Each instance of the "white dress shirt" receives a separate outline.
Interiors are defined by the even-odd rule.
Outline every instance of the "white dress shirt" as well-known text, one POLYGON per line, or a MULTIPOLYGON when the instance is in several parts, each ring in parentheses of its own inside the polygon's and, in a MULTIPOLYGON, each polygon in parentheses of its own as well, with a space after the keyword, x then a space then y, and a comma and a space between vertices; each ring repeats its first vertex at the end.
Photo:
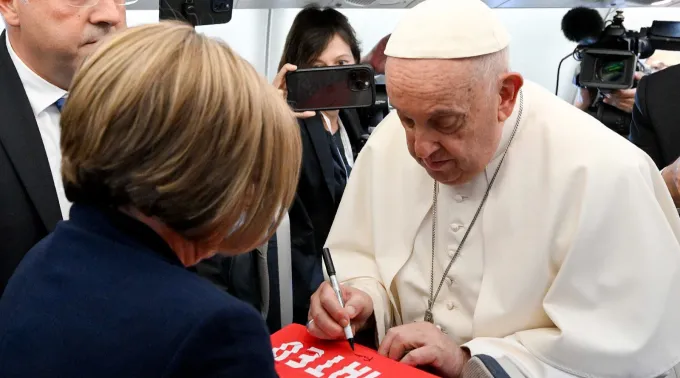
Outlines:
POLYGON ((60 127, 60 110, 56 107, 55 102, 66 95, 66 91, 48 82, 34 72, 17 56, 10 43, 8 38, 6 38, 7 49, 22 82, 36 120, 49 164, 63 219, 67 220, 71 204, 66 198, 61 175, 60 127))
MULTIPOLYGON (((338 130, 335 132, 340 132, 340 136, 343 144, 343 149, 342 153, 346 159, 347 163, 350 167, 353 167, 354 161, 351 142, 350 143, 349 137, 342 121, 338 115, 338 130)), ((331 123, 329 118, 322 111, 321 113, 323 120, 324 125, 331 134, 335 134, 331 130, 331 123)))

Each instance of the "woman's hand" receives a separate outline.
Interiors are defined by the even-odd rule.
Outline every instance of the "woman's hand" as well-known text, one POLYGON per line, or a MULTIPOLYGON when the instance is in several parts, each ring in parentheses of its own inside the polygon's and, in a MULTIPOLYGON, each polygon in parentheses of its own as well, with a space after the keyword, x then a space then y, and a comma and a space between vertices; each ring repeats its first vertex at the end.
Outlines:
MULTIPOLYGON (((288 72, 296 71, 297 66, 286 63, 277 74, 272 83, 278 90, 281 96, 286 100, 287 98, 287 90, 285 77, 288 72)), ((307 111, 303 112, 294 112, 295 116, 300 119, 309 118, 315 116, 316 113, 313 111, 307 111)))

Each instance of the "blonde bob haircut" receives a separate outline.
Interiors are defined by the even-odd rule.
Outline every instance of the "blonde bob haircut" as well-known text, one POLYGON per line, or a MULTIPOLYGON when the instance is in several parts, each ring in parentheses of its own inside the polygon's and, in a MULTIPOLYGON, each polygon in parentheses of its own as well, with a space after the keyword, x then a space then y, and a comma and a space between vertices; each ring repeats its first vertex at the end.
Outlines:
POLYGON ((62 174, 67 197, 71 202, 118 208, 133 208, 160 221, 190 240, 228 245, 231 253, 251 250, 272 235, 294 198, 300 169, 301 145, 298 126, 291 110, 276 90, 243 59, 225 44, 197 33, 191 26, 176 22, 163 22, 128 29, 113 36, 88 57, 75 77, 61 119, 62 174))

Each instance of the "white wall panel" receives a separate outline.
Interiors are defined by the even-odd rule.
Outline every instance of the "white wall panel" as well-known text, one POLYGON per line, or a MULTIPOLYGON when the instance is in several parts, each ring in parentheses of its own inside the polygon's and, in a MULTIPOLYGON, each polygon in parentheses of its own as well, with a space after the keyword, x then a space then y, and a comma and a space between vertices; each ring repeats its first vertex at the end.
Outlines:
MULTIPOLYGON (((561 20, 568 9, 556 8, 533 8, 529 9, 493 9, 508 29, 512 37, 510 52, 512 69, 521 73, 528 79, 554 91, 557 77, 557 69, 560 59, 573 51, 576 45, 565 39, 560 28, 561 20)), ((362 43, 363 51, 367 52, 385 35, 391 32, 400 18, 407 10, 391 10, 369 9, 363 10, 345 9, 341 11, 349 18, 362 43)), ((274 14, 270 46, 270 68, 267 73, 268 78, 272 79, 281 54, 287 33, 299 9, 275 9, 274 14)), ((651 25, 652 20, 680 20, 680 8, 630 8, 625 10, 625 26, 630 29, 638 30, 642 27, 651 25)), ((574 96, 576 90, 571 83, 577 63, 569 57, 562 65, 559 96, 570 101, 574 96)))
POLYGON ((221 39, 227 43, 244 58, 254 65, 254 66, 260 74, 264 75, 265 71, 267 31, 268 9, 234 9, 231 22, 219 25, 199 26, 197 30, 209 36, 221 39))
MULTIPOLYGON (((267 17, 268 13, 268 9, 237 9, 233 11, 233 18, 230 23, 219 25, 201 26, 196 29, 207 35, 221 39, 227 43, 254 66, 261 74, 265 75, 266 37, 267 17)), ((149 23, 156 23, 159 19, 157 10, 127 10, 127 16, 128 26, 136 26, 149 23)), ((0 31, 4 30, 4 24, 0 17, 0 31)))
MULTIPOLYGON (((511 47, 511 64, 513 69, 554 92, 558 64, 560 59, 572 51, 575 46, 564 38, 560 29, 561 18, 568 9, 554 8, 531 9, 495 9, 499 17, 509 30, 513 39, 511 47)), ((253 65, 261 73, 266 75, 270 80, 274 77, 288 31, 299 9, 273 9, 269 48, 267 52, 267 9, 236 9, 229 24, 198 27, 200 32, 224 40, 253 65)), ((368 52, 383 36, 391 32, 406 10, 394 9, 343 9, 342 12, 347 15, 356 30, 364 52, 368 52)), ((680 8, 649 8, 629 8, 625 10, 627 28, 637 30, 645 26, 650 26, 653 20, 680 20, 680 8)), ((577 63, 569 58, 563 65, 560 81, 560 96, 571 101, 576 90, 570 83, 577 63)), ((157 10, 128 10, 128 22, 130 26, 159 21, 157 10)), ((4 27, 0 20, 0 31, 4 27)))

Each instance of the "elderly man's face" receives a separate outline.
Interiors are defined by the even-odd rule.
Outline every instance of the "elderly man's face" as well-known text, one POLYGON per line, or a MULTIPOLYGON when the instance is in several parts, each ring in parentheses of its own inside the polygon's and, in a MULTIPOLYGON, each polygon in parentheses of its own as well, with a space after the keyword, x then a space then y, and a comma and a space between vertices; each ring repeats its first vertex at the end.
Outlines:
POLYGON ((13 47, 29 67, 36 70, 37 66, 48 65, 64 71, 75 71, 84 57, 91 53, 98 42, 111 33, 126 26, 125 6, 114 0, 99 0, 98 2, 89 0, 0 0, 0 11, 3 15, 7 24, 15 28, 19 32, 13 41, 13 47), (32 61, 31 57, 39 57, 32 61))
MULTIPOLYGON (((473 73, 470 61, 452 60, 432 60, 388 58, 386 67, 387 73, 386 77, 388 93, 391 103, 397 111, 405 130, 409 152, 427 171, 430 176, 441 183, 453 185, 465 183, 481 172, 492 159, 500 140, 504 118, 499 119, 499 106, 503 100, 498 93, 489 91, 488 81, 483 83, 472 78, 473 73)), ((495 78, 484 78, 484 80, 495 80, 495 78)))

